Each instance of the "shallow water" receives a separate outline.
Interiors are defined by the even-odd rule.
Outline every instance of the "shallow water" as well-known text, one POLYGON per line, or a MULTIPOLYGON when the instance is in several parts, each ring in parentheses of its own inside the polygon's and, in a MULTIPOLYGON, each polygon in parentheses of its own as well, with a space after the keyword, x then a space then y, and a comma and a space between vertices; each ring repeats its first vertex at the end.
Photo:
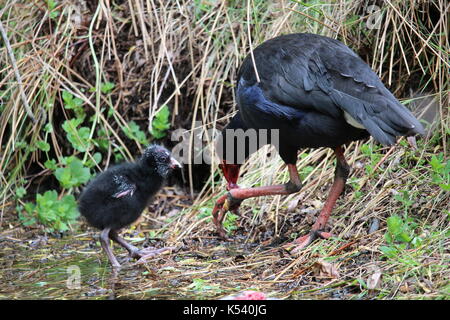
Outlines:
POLYGON ((116 247, 114 251, 122 265, 120 272, 114 273, 110 266, 105 254, 101 251, 101 247, 92 238, 86 237, 68 236, 61 239, 49 238, 42 241, 5 238, 0 240, 0 280, 1 284, 0 299, 200 299, 223 295, 218 286, 205 286, 207 290, 196 290, 195 286, 189 289, 193 279, 199 278, 204 274, 201 270, 203 262, 196 262, 196 260, 217 259, 221 254, 238 255, 239 251, 235 249, 225 252, 214 250, 214 255, 206 254, 203 258, 201 253, 191 252, 184 252, 180 255, 163 255, 151 260, 147 263, 138 265, 127 257, 126 251, 116 247), (185 271, 191 272, 191 276, 184 276, 185 271))
MULTIPOLYGON (((262 291, 273 297, 283 299, 347 299, 353 295, 336 286, 324 290, 315 289, 301 278, 294 278, 288 275, 278 280, 274 277, 296 258, 290 257, 283 257, 275 251, 248 244, 242 239, 235 239, 229 242, 212 239, 203 240, 200 244, 194 241, 174 252, 168 252, 149 260, 144 264, 137 264, 127 256, 127 252, 118 246, 114 247, 115 254, 122 266, 119 272, 113 273, 106 256, 95 239, 95 234, 83 233, 57 238, 29 235, 20 240, 9 236, 0 238, 0 299, 195 299, 218 299, 227 295, 250 289, 262 291), (305 290, 306 286, 313 290, 305 290)), ((132 239, 137 247, 142 247, 144 239, 132 239)))

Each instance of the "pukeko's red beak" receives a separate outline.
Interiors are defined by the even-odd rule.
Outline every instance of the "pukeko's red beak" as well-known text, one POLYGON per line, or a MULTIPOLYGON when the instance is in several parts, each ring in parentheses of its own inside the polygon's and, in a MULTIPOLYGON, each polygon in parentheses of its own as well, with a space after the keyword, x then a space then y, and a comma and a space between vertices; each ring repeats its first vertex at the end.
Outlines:
POLYGON ((238 188, 240 187, 237 185, 237 181, 239 177, 240 164, 229 164, 224 160, 223 159, 222 164, 218 164, 221 169, 225 178, 227 181, 227 191, 238 188))

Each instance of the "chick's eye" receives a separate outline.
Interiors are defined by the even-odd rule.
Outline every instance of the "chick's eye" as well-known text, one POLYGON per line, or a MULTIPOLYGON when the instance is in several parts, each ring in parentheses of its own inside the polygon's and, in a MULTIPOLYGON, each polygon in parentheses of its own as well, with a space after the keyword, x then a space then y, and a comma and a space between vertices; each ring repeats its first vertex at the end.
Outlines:
POLYGON ((170 157, 166 154, 162 154, 159 158, 161 162, 168 162, 170 157))

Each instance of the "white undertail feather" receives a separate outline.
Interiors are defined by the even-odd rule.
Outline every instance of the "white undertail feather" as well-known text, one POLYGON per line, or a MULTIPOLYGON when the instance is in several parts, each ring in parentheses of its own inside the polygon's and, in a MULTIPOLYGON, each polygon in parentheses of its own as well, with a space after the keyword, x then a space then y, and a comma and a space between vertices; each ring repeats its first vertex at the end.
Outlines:
POLYGON ((356 120, 348 113, 344 111, 344 117, 347 123, 354 127, 361 129, 366 129, 363 125, 356 120))

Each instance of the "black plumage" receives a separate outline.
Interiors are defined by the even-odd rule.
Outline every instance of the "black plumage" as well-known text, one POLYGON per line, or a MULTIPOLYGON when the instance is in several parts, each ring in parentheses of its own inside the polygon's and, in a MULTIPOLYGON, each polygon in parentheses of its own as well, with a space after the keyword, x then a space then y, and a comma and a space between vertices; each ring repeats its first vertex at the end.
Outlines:
MULTIPOLYGON (((319 234, 323 228, 333 206, 345 183, 349 170, 341 148, 344 144, 371 136, 383 145, 393 145, 398 136, 408 136, 423 133, 422 125, 392 94, 365 62, 341 42, 330 38, 313 34, 300 33, 280 36, 264 42, 253 50, 254 61, 251 55, 247 55, 238 72, 236 98, 239 111, 225 129, 279 129, 279 141, 268 141, 276 146, 281 157, 288 166, 290 177, 289 183, 280 186, 240 189, 237 185, 240 164, 227 163, 226 159, 227 148, 223 146, 221 167, 228 184, 229 194, 220 198, 213 211, 214 219, 220 234, 225 234, 221 225, 226 210, 235 210, 245 198, 273 194, 287 194, 298 191, 302 186, 295 166, 298 150, 304 148, 330 147, 334 149, 337 156, 336 177, 329 198, 313 228, 314 235, 319 234)), ((240 150, 245 150, 244 159, 253 151, 247 145, 240 150)), ((303 243, 310 242, 313 236, 309 236, 303 243)), ((221 139, 224 140, 224 131, 221 139)))
POLYGON ((326 37, 313 34, 290 34, 266 41, 253 51, 255 62, 261 82, 257 82, 253 64, 250 55, 245 59, 238 73, 237 101, 243 121, 247 127, 258 129, 280 129, 281 141, 289 141, 280 154, 283 159, 289 163, 294 163, 297 149, 308 147, 336 147, 371 135, 383 145, 392 145, 398 136, 423 133, 423 128, 417 120, 392 94, 383 84, 375 72, 349 48, 339 41, 326 37))
POLYGON ((169 151, 162 146, 152 145, 145 149, 144 153, 136 162, 119 164, 111 167, 94 178, 85 188, 78 199, 79 211, 86 219, 88 223, 102 231, 100 238, 101 243, 114 267, 120 266, 109 247, 109 239, 112 239, 127 249, 132 257, 138 258, 157 252, 149 250, 143 251, 130 245, 117 235, 118 230, 127 226, 137 220, 153 196, 157 193, 172 170, 180 165, 176 160, 172 158, 169 151))

